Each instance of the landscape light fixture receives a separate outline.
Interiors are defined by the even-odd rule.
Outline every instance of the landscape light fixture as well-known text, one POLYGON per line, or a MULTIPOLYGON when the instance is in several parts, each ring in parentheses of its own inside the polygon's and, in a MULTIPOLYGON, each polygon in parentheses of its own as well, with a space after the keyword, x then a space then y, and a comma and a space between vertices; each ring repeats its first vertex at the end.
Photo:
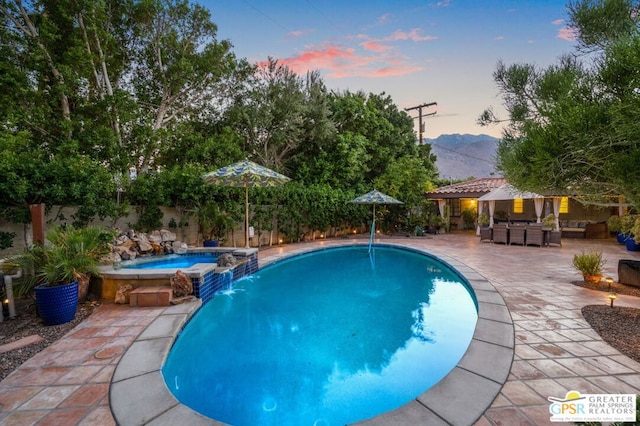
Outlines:
POLYGON ((611 291, 612 285, 612 284, 614 281, 612 277, 606 277, 605 280, 608 285, 608 290, 611 291))
POLYGON ((615 301, 617 297, 616 293, 610 293, 608 297, 610 300, 610 306, 612 309, 614 305, 614 301, 615 301))

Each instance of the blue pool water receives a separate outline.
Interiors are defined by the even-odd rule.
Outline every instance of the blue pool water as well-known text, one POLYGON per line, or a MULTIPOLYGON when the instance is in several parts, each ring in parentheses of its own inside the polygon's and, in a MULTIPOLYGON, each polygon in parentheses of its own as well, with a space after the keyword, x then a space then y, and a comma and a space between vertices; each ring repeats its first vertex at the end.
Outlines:
POLYGON ((129 265, 123 266, 124 268, 147 269, 174 268, 187 268, 199 263, 215 263, 217 258, 217 254, 209 253, 211 254, 185 255, 172 255, 164 256, 160 259, 143 262, 135 263, 129 265))
POLYGON ((374 262, 367 256, 367 246, 328 249, 293 257, 261 269, 258 273, 235 282, 231 291, 217 295, 197 312, 178 337, 162 370, 167 386, 180 402, 209 417, 234 425, 341 425, 369 418, 404 405, 441 380, 459 361, 471 341, 477 319, 477 303, 459 275, 439 260, 413 251, 388 246, 374 247, 374 262))

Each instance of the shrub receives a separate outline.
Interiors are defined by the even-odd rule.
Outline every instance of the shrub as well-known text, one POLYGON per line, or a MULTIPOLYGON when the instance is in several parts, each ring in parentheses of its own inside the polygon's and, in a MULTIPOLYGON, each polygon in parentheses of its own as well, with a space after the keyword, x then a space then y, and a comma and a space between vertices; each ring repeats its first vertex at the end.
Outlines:
POLYGON ((597 250, 592 250, 588 252, 582 250, 580 254, 575 254, 573 260, 573 266, 585 276, 598 276, 602 275, 602 269, 606 263, 606 260, 602 258, 602 252, 597 250))

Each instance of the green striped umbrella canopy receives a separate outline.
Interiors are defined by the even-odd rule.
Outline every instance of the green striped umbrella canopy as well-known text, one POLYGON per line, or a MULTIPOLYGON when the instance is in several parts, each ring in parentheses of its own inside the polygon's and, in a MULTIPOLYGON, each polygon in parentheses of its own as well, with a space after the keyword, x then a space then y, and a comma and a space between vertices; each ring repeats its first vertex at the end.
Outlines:
POLYGON ((373 190, 361 196, 349 201, 349 202, 353 203, 362 204, 373 204, 373 223, 375 223, 375 208, 376 204, 403 204, 403 202, 381 192, 376 190, 373 190))
POLYGON ((249 212, 248 187, 264 187, 277 186, 286 183, 290 178, 246 159, 241 161, 221 168, 215 171, 203 175, 203 179, 205 183, 212 185, 239 187, 245 188, 245 237, 246 247, 249 247, 249 212))

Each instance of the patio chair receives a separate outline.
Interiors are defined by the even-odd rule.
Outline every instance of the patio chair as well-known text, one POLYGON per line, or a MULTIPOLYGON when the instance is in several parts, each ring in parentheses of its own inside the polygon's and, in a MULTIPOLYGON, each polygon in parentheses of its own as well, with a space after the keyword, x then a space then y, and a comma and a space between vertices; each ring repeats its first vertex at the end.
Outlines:
POLYGON ((494 224, 493 229, 493 243, 499 243, 508 244, 509 240, 508 237, 509 227, 505 224, 494 224))
POLYGON ((509 244, 514 244, 525 245, 525 234, 526 226, 523 224, 511 224, 509 228, 509 244))
POLYGON ((542 228, 542 224, 531 224, 526 226, 526 245, 537 245, 541 247, 544 245, 544 232, 542 228))
POLYGON ((488 227, 484 227, 480 229, 480 242, 491 242, 492 240, 492 229, 488 227))
POLYGON ((555 245, 562 246, 561 241, 562 231, 561 229, 559 230, 552 230, 548 232, 548 239, 547 244, 550 245, 555 245))

